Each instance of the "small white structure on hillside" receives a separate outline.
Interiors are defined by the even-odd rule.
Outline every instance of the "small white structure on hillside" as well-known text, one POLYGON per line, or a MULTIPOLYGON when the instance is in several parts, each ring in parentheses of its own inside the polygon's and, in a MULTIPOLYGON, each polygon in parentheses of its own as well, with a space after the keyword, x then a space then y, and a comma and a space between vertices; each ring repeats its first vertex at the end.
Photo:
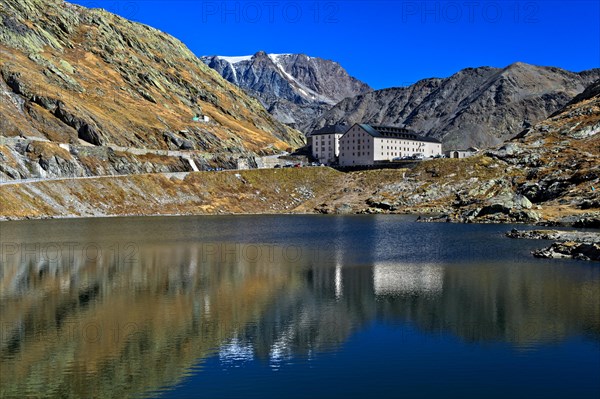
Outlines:
POLYGON ((200 122, 207 123, 211 120, 210 119, 207 115, 202 115, 198 114, 191 119, 195 122, 200 122))
POLYGON ((466 158, 471 156, 475 154, 480 150, 474 147, 471 147, 465 150, 450 150, 445 152, 446 157, 449 158, 466 158))
POLYGON ((373 165, 379 162, 391 161, 395 159, 412 156, 419 154, 425 158, 437 156, 442 154, 442 143, 436 139, 419 135, 404 128, 385 126, 373 126, 366 124, 354 124, 339 140, 339 166, 358 166, 373 165))
POLYGON ((337 163, 339 152, 339 140, 346 131, 347 131, 348 127, 344 125, 330 125, 322 128, 311 133, 309 137, 309 141, 311 145, 312 156, 317 159, 320 163, 327 164, 332 164, 337 163))

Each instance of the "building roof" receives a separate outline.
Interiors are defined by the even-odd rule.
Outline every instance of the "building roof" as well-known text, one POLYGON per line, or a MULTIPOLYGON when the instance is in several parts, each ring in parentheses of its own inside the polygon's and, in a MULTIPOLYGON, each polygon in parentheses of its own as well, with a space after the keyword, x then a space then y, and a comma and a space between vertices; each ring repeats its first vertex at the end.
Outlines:
POLYGON ((386 126, 374 126, 367 124, 359 124, 359 126, 372 136, 382 138, 404 139, 427 142, 437 143, 441 143, 441 141, 431 137, 420 135, 407 129, 402 127, 386 126))
POLYGON ((334 125, 328 125, 321 128, 310 133, 310 136, 318 135, 331 134, 344 134, 349 128, 349 126, 340 124, 336 124, 334 125))
POLYGON ((456 149, 446 151, 448 152, 453 152, 470 153, 474 153, 479 151, 480 150, 475 147, 470 147, 467 149, 456 149))

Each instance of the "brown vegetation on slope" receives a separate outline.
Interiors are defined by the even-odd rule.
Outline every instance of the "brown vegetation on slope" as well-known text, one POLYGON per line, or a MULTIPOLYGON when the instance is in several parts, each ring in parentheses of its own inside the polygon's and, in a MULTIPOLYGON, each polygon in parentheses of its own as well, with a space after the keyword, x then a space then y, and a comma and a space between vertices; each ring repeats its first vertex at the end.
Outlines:
POLYGON ((163 133, 184 131, 197 147, 214 152, 222 150, 240 152, 247 150, 259 152, 271 147, 283 149, 302 142, 300 134, 275 121, 258 102, 224 80, 193 55, 181 42, 155 29, 131 22, 99 9, 87 9, 57 0, 6 0, 0 10, 0 109, 2 135, 43 137, 53 141, 78 144, 81 140, 96 145, 111 144, 146 148, 167 149, 163 133), (208 123, 193 122, 192 117, 198 113, 207 114, 212 120, 208 123), (216 142, 206 137, 217 137, 216 142))

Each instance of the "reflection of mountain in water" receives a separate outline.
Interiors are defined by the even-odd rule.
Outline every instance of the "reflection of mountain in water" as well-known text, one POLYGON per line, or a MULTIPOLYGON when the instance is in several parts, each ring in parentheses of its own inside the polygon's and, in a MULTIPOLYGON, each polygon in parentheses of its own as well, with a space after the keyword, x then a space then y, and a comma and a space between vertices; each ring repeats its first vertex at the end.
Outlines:
POLYGON ((292 294, 282 292, 257 325, 247 328, 244 339, 236 338, 236 345, 246 349, 253 347, 257 356, 275 361, 282 355, 309 355, 315 351, 332 349, 346 340, 350 334, 376 319, 385 322, 409 322, 428 332, 450 332, 468 341, 505 341, 517 346, 533 346, 564 339, 571 335, 584 334, 600 341, 600 288, 597 272, 592 269, 567 270, 562 268, 548 270, 547 265, 540 267, 521 265, 438 266, 425 264, 377 263, 373 266, 339 267, 314 267, 304 272, 306 283, 292 294))
MULTIPOLYGON (((239 364, 256 358, 267 359, 274 365, 292 356, 311 356, 316 352, 334 349, 347 340, 350 334, 373 322, 411 323, 423 330, 451 332, 468 341, 506 341, 518 346, 555 341, 577 334, 588 334, 600 340, 600 288, 598 270, 584 266, 508 264, 451 265, 377 261, 385 257, 375 251, 360 255, 360 263, 355 259, 354 241, 342 239, 331 247, 332 255, 319 258, 285 259, 279 250, 257 259, 255 246, 242 248, 233 244, 146 244, 129 263, 110 258, 90 260, 78 256, 68 262, 43 262, 14 258, 3 262, 0 277, 0 304, 1 396, 49 394, 66 397, 106 396, 121 397, 177 384, 199 360, 217 354, 222 363, 239 364)), ((376 248, 375 243, 366 241, 359 248, 376 248)))
POLYGON ((529 267, 525 265, 482 265, 446 267, 443 274, 443 289, 436 295, 430 295, 430 282, 425 279, 422 293, 378 298, 382 317, 387 318, 399 317, 412 322, 427 331, 450 331, 468 341, 485 341, 489 340, 509 342, 519 346, 561 340, 572 334, 593 334, 596 339, 600 339, 600 288, 597 274, 592 270, 581 270, 585 275, 597 277, 594 282, 563 269, 548 273, 545 265, 541 267, 529 267))
POLYGON ((283 259, 275 259, 281 267, 245 261, 234 249, 222 258, 206 254, 207 247, 191 246, 149 246, 141 249, 134 262, 116 262, 112 259, 89 261, 75 256, 72 262, 58 263, 19 261, 3 263, 0 278, 0 324, 3 328, 0 343, 2 366, 0 372, 1 397, 35 396, 86 397, 126 397, 177 383, 198 360, 211 355, 218 346, 246 324, 259 317, 279 290, 292 291, 296 283, 292 272, 283 259))

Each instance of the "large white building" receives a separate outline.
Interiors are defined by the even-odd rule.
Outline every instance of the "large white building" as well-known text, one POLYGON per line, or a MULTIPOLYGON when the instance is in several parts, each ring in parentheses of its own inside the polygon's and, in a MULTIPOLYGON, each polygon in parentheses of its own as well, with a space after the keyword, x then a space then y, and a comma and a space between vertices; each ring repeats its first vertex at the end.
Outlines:
POLYGON ((373 126, 366 124, 354 124, 339 140, 339 166, 373 165, 378 162, 392 161, 396 158, 411 156, 419 154, 426 158, 442 154, 442 143, 436 139, 419 135, 404 128, 383 126, 373 126))
POLYGON ((310 135, 309 139, 310 145, 311 143, 312 156, 321 163, 326 164, 330 164, 337 163, 339 152, 339 140, 348 129, 348 127, 344 125, 330 125, 315 131, 310 135))

